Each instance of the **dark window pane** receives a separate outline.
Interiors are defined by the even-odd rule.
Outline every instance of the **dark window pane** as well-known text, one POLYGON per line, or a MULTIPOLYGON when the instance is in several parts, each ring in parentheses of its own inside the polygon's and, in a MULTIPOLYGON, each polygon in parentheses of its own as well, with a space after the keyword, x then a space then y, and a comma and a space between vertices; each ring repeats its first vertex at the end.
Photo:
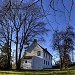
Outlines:
POLYGON ((37 54, 37 56, 41 56, 41 51, 38 51, 37 54))
POLYGON ((49 58, 50 60, 50 56, 49 54, 49 58))
POLYGON ((46 64, 47 66, 47 62, 46 60, 46 64))
POLYGON ((49 66, 49 62, 48 60, 48 64, 49 66))
POLYGON ((45 61, 44 59, 44 63, 45 65, 45 61))
POLYGON ((27 60, 24 62, 27 63, 27 60))
POLYGON ((46 59, 47 57, 47 52, 46 54, 46 59))

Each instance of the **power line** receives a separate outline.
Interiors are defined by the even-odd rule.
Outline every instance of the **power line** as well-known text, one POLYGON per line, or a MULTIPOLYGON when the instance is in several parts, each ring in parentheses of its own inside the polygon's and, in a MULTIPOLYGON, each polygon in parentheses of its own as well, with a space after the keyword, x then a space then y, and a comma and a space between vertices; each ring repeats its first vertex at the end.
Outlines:
POLYGON ((42 0, 41 1, 41 6, 43 10, 43 12, 48 23, 53 31, 55 31, 51 24, 50 24, 49 20, 46 15, 45 12, 45 11, 42 4, 42 0))

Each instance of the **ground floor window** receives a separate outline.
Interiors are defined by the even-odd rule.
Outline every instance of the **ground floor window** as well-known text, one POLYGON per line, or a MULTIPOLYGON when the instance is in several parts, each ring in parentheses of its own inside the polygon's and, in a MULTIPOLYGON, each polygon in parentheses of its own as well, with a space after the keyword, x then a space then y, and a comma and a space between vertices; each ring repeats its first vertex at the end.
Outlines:
POLYGON ((27 60, 25 60, 25 63, 27 63, 27 60))
POLYGON ((49 62, 48 60, 48 64, 49 66, 49 62))
POLYGON ((46 64, 47 66, 47 62, 46 60, 46 64))
POLYGON ((49 65, 49 61, 44 60, 44 64, 49 65))
POLYGON ((44 63, 45 65, 45 61, 44 59, 44 63))

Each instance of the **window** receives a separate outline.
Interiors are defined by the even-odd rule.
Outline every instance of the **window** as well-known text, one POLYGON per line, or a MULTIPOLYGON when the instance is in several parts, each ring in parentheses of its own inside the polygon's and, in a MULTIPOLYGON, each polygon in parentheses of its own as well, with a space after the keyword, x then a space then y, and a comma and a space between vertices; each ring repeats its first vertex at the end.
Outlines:
POLYGON ((45 51, 44 53, 44 58, 45 56, 45 51))
POLYGON ((49 58, 50 60, 50 56, 49 54, 49 58))
POLYGON ((45 61, 44 59, 44 63, 45 65, 45 61))
POLYGON ((47 52, 46 54, 46 59, 47 57, 47 52))
POLYGON ((46 60, 46 64, 47 66, 47 62, 46 60))
POLYGON ((38 51, 37 54, 37 56, 41 56, 41 51, 38 51))
POLYGON ((49 62, 48 60, 48 64, 49 66, 49 62))
POLYGON ((27 60, 25 60, 25 63, 27 63, 27 60))

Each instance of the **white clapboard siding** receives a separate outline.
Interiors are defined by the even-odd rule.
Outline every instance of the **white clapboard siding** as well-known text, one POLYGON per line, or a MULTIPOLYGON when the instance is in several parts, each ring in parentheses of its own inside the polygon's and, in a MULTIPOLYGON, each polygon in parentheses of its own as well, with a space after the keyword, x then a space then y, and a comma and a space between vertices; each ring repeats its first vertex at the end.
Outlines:
POLYGON ((37 42, 33 42, 29 48, 28 47, 28 51, 27 49, 25 54, 27 54, 24 56, 32 56, 32 58, 28 59, 24 59, 23 68, 24 69, 39 69, 48 68, 52 68, 52 56, 47 50, 45 51, 44 48, 41 47, 37 42), (41 53, 41 55, 39 57, 37 54, 38 51, 42 52, 41 53), (27 60, 27 63, 24 62, 27 60), (45 57, 44 54, 44 52, 45 53, 45 57), (45 60, 45 64, 44 62, 45 60))

